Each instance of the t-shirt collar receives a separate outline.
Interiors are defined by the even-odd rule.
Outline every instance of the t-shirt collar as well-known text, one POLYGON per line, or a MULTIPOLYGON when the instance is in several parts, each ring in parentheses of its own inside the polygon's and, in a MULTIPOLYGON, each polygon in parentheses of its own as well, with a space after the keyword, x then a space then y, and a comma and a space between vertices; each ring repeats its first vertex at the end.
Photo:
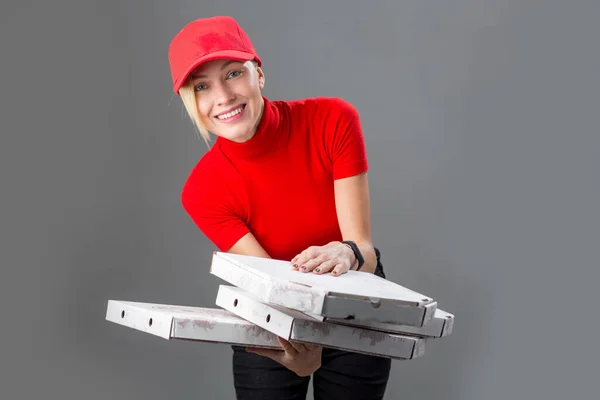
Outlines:
POLYGON ((235 158, 247 158, 259 155, 269 149, 275 141, 274 135, 276 134, 279 123, 279 112, 276 106, 263 96, 264 104, 263 114, 256 131, 252 138, 245 142, 241 143, 234 142, 221 137, 217 137, 216 144, 227 156, 235 158))

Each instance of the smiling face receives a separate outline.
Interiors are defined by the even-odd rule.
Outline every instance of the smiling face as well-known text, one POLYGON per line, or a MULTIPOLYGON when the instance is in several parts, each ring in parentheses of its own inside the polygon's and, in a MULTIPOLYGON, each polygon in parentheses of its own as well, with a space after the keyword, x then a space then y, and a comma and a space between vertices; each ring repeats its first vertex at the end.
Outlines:
POLYGON ((206 129, 216 135, 235 142, 244 142, 252 138, 260 121, 264 107, 264 103, 261 92, 265 81, 263 71, 252 61, 243 62, 230 60, 214 60, 202 64, 191 73, 190 84, 194 92, 200 121, 206 129))

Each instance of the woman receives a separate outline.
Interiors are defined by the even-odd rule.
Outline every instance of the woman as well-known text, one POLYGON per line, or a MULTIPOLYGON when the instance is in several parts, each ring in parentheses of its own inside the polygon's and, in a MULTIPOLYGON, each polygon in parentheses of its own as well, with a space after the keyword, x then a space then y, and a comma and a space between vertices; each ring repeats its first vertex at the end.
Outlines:
MULTIPOLYGON (((191 171, 182 191, 182 204, 202 232, 223 252, 287 260, 298 273, 329 274, 339 277, 352 268, 384 276, 378 253, 371 243, 366 151, 358 114, 349 103, 338 98, 314 98, 292 101, 270 101, 261 94, 266 81, 261 61, 247 35, 232 17, 215 17, 192 21, 176 35, 168 49, 174 92, 180 95, 189 115, 208 144, 210 131, 217 137, 216 142, 191 171)), ((238 399, 304 399, 311 374, 314 378, 315 399, 382 399, 390 372, 390 360, 287 341, 279 337, 282 350, 250 349, 234 346, 233 365, 234 383, 238 399)))

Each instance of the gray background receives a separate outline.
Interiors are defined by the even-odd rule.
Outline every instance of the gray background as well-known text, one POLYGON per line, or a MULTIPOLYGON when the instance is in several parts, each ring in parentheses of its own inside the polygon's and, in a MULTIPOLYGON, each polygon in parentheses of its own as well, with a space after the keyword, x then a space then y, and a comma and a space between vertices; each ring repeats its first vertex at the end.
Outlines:
POLYGON ((183 25, 195 18, 223 14, 235 16, 250 35, 264 61, 267 83, 264 94, 273 100, 322 95, 340 96, 352 102, 361 113, 370 161, 373 235, 390 279, 436 298, 441 307, 458 316, 453 336, 429 345, 426 356, 411 362, 394 362, 386 399, 584 399, 597 397, 598 317, 594 311, 600 252, 600 83, 600 1, 487 0, 289 1, 3 1, 0 6, 1 236, 2 241, 0 395, 1 399, 98 399, 233 398, 229 346, 170 342, 104 321, 107 299, 213 307, 219 281, 207 273, 213 247, 185 214, 178 199, 187 174, 207 148, 196 136, 178 98, 173 97, 167 59, 168 42, 183 25))

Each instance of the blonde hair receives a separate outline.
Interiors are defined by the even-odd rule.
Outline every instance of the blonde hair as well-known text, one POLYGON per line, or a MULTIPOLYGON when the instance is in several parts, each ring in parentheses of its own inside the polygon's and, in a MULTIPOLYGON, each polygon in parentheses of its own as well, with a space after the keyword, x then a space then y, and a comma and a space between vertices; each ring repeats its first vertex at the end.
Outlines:
POLYGON ((192 82, 191 78, 188 78, 184 84, 180 89, 179 93, 188 115, 197 129, 198 132, 208 147, 210 147, 210 133, 202 123, 200 117, 198 110, 195 91, 192 82))
MULTIPOLYGON (((189 117, 192 121, 201 137, 209 148, 210 146, 210 133, 206 127, 202 124, 197 106, 196 95, 193 84, 193 80, 190 74, 180 89, 179 93, 189 117)), ((259 63, 255 60, 251 60, 251 64, 257 69, 259 63)))

